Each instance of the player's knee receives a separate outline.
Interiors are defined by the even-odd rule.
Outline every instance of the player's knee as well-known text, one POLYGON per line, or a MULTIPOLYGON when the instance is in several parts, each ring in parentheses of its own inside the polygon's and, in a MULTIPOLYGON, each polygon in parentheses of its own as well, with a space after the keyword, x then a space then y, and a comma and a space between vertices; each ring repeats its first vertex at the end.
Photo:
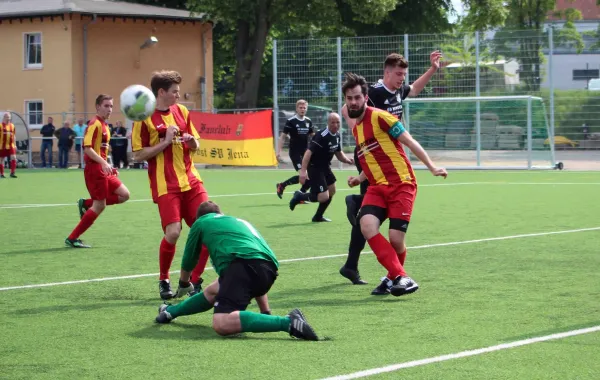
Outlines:
POLYGON ((333 185, 328 189, 329 195, 330 200, 335 194, 336 193, 336 189, 334 185, 333 185))
POLYGON ((122 190, 118 195, 120 199, 121 203, 128 201, 130 198, 130 194, 129 190, 125 188, 125 189, 122 190))
POLYGON ((231 325, 228 321, 229 314, 219 313, 213 315, 213 328, 215 332, 219 335, 224 336, 230 335, 235 332, 231 329, 231 325))
POLYGON ((379 233, 379 227, 378 222, 377 224, 378 219, 372 215, 365 215, 361 217, 360 222, 361 231, 365 239, 369 239, 379 233))
POLYGON ((319 203, 323 203, 328 201, 330 198, 329 192, 328 191, 324 191, 326 192, 319 193, 317 199, 319 203))
POLYGON ((167 226, 165 230, 165 235, 168 241, 172 242, 178 240, 181 233, 181 225, 178 223, 172 223, 168 225, 167 226))

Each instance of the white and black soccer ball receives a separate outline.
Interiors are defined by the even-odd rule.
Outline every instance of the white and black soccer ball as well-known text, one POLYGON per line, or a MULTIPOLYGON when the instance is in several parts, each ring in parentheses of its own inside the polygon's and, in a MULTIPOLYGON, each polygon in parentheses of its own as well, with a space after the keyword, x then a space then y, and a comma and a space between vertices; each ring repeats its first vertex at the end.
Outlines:
POLYGON ((151 116, 155 109, 156 103, 156 98, 150 89, 142 85, 131 85, 123 90, 120 96, 120 107, 123 114, 129 119, 135 121, 142 121, 151 116))

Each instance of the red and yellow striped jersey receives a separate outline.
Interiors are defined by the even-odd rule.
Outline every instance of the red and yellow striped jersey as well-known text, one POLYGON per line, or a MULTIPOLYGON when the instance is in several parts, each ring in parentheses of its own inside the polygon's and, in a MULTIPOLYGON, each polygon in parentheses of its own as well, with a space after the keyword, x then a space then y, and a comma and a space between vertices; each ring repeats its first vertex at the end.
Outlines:
POLYGON ((193 156, 195 152, 188 148, 187 144, 182 141, 181 137, 182 133, 189 133, 199 140, 199 135, 190 118, 188 109, 183 105, 175 104, 166 111, 156 110, 149 118, 142 122, 134 122, 132 136, 132 150, 136 152, 146 147, 156 146, 164 137, 167 129, 171 125, 179 127, 179 135, 175 137, 172 144, 152 158, 148 160, 148 174, 153 199, 155 203, 161 195, 184 192, 189 190, 194 186, 202 182, 200 176, 193 163, 193 156))
MULTIPOLYGON (((100 156, 106 161, 109 147, 110 137, 110 131, 108 126, 102 118, 97 116, 89 121, 88 126, 85 132, 83 143, 83 147, 90 147, 100 156)), ((94 161, 85 154, 85 163, 93 163, 94 161)))
POLYGON ((367 106, 363 119, 355 127, 352 132, 359 150, 358 155, 361 166, 371 185, 384 185, 404 183, 416 183, 416 179, 411 165, 404 152, 402 145, 397 139, 390 136, 389 132, 399 121, 395 116, 385 111, 367 106))
POLYGON ((5 150, 16 149, 15 138, 15 128, 13 123, 4 124, 6 123, 1 123, 0 140, 0 150, 5 150))

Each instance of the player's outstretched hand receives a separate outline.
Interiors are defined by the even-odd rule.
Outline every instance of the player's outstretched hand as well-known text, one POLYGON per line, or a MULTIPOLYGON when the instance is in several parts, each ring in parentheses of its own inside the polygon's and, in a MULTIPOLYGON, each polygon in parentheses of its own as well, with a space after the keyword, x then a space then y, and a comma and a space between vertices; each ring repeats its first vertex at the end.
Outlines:
POLYGON ((444 179, 446 178, 448 174, 445 168, 433 168, 429 171, 435 176, 440 176, 444 177, 444 179))
POLYGON ((357 176, 352 176, 348 178, 348 183, 349 187, 354 187, 360 184, 360 178, 357 176))
POLYGON ((306 171, 301 169, 299 172, 299 181, 303 186, 308 178, 307 173, 306 171))
POLYGON ((355 161, 354 163, 354 158, 352 157, 349 158, 349 163, 350 165, 354 165, 355 161))
POLYGON ((430 60, 432 67, 438 69, 441 67, 440 62, 441 57, 442 59, 442 54, 440 51, 436 50, 437 51, 433 51, 430 55, 430 60))
POLYGON ((187 142, 194 139, 193 135, 192 135, 188 133, 183 133, 182 138, 183 141, 186 142, 187 142))

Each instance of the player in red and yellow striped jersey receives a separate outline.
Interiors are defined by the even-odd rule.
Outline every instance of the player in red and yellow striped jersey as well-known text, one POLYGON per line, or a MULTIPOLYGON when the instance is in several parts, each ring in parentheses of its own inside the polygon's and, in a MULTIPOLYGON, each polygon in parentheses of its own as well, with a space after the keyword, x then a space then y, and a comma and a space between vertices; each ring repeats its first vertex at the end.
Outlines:
POLYGON ((15 132, 15 128, 13 123, 11 123, 11 115, 7 111, 3 116, 2 124, 0 126, 0 178, 5 178, 4 173, 4 163, 5 157, 8 157, 10 161, 10 178, 18 178, 15 174, 16 166, 16 155, 15 132))
MULTIPOLYGON (((182 218, 189 227, 195 222, 197 209, 201 203, 209 199, 201 179, 193 163, 193 156, 199 148, 199 135, 192 122, 186 107, 177 103, 182 79, 179 73, 172 71, 161 71, 153 74, 151 81, 151 88, 157 100, 155 112, 145 122, 134 122, 132 134, 132 149, 134 153, 134 160, 138 162, 147 161, 150 186, 153 201, 158 205, 164 236, 161 242, 159 252, 159 292, 162 299, 169 299, 174 297, 169 278, 169 271, 175 254, 176 244, 181 232, 181 222, 182 218)), ((204 270, 209 256, 205 248, 201 253, 198 264, 192 273, 191 280, 194 284, 195 292, 199 290, 202 281, 200 277, 204 270)))
POLYGON ((97 113, 95 117, 89 121, 84 137, 83 145, 86 165, 84 171, 84 176, 87 188, 91 198, 86 200, 80 199, 78 203, 81 220, 65 241, 65 245, 76 248, 90 248, 90 246, 82 242, 79 238, 94 222, 107 205, 122 203, 128 200, 130 196, 129 191, 118 178, 118 172, 106 161, 110 138, 110 131, 106 122, 112 113, 113 105, 112 96, 101 94, 96 99, 96 107, 97 113))
POLYGON ((363 77, 349 73, 342 87, 349 117, 357 120, 352 132, 359 150, 357 154, 363 171, 358 177, 349 177, 348 184, 355 187, 367 178, 370 185, 364 197, 358 217, 360 221, 361 231, 381 264, 387 269, 388 273, 381 286, 389 286, 392 295, 399 296, 412 293, 418 290, 418 284, 408 277, 397 255, 405 250, 405 236, 412 212, 417 190, 416 178, 411 165, 402 148, 402 144, 406 145, 429 169, 434 176, 448 176, 445 169, 436 167, 420 144, 405 130, 400 120, 386 111, 366 106, 367 96, 367 83, 363 77), (379 231, 380 225, 386 217, 390 219, 389 234, 390 241, 386 240, 379 231))

